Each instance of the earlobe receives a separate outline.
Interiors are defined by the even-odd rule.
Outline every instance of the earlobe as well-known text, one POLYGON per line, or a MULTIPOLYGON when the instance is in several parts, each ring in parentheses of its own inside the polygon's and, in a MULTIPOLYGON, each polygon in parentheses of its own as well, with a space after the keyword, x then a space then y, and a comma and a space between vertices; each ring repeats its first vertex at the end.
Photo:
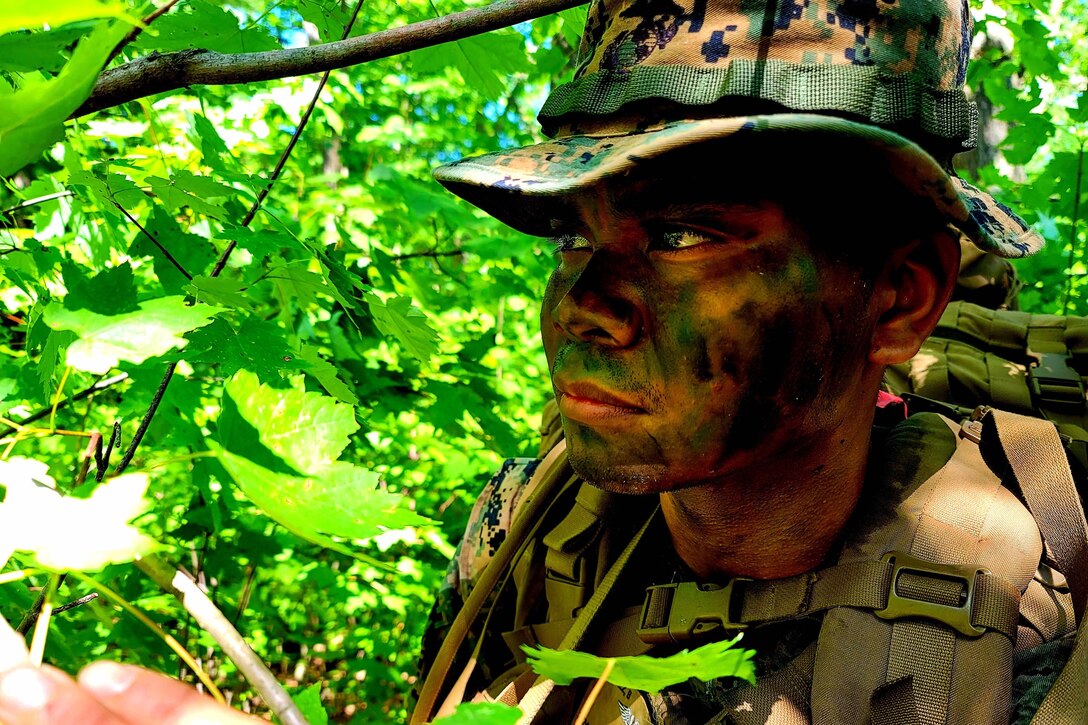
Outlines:
POLYGON ((875 282, 872 299, 878 316, 874 331, 869 357, 874 364, 885 366, 905 362, 916 354, 922 343, 935 327, 950 298, 958 272, 960 248, 958 236, 948 229, 936 230, 930 238, 915 240, 896 249, 875 282))

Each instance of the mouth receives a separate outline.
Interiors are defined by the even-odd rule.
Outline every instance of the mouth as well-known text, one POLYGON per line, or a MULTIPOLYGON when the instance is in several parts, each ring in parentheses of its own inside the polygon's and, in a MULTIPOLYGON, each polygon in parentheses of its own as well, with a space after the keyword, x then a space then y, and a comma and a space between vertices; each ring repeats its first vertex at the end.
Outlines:
POLYGON ((558 408, 565 418, 588 424, 596 424, 625 421, 639 415, 645 415, 648 411, 636 402, 587 381, 569 382, 556 382, 558 408))

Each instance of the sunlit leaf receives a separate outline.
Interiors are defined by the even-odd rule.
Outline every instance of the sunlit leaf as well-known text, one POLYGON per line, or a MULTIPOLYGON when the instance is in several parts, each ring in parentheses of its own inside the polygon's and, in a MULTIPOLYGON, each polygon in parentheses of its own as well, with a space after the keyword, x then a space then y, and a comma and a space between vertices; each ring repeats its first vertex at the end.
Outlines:
POLYGON ((694 677, 705 682, 724 677, 735 677, 755 683, 754 652, 733 646, 740 640, 739 636, 735 639, 713 643, 665 657, 654 657, 646 655, 605 658, 582 652, 556 650, 523 646, 530 665, 535 672, 562 685, 570 684, 576 677, 601 678, 609 661, 613 661, 613 667, 606 680, 617 686, 650 692, 656 692, 694 677))
POLYGON ((468 87, 493 100, 499 99, 505 91, 512 75, 527 70, 529 63, 524 47, 524 38, 512 30, 480 35, 415 51, 411 55, 414 69, 420 73, 437 73, 451 67, 456 69, 468 87))
POLYGON ((291 696, 309 725, 328 725, 328 714, 322 705, 320 695, 322 687, 320 683, 309 686, 301 692, 291 696))
POLYGON ((0 34, 24 28, 39 28, 45 26, 55 27, 77 21, 108 17, 127 20, 133 24, 140 21, 130 13, 124 0, 53 0, 47 3, 36 3, 23 0, 0 0, 0 34))
POLYGON ((110 52, 131 27, 125 22, 101 23, 95 31, 80 42, 70 60, 55 78, 47 79, 24 77, 16 91, 6 91, 0 83, 0 106, 4 111, 0 116, 0 176, 10 175, 39 156, 42 151, 63 137, 63 125, 69 115, 79 107, 88 96, 110 52))
POLYGON ((121 362, 140 363, 149 358, 162 355, 174 348, 184 346, 187 340, 180 335, 209 323, 223 308, 203 304, 186 305, 182 296, 151 299, 140 304, 138 311, 115 315, 102 315, 84 309, 76 310, 68 309, 58 302, 51 303, 45 310, 44 320, 53 330, 70 330, 79 337, 67 349, 66 364, 76 369, 103 375, 121 362))
POLYGON ((523 713, 520 708, 508 706, 501 703, 463 703, 456 708, 452 714, 439 718, 435 722, 445 725, 516 725, 523 713))
POLYGON ((108 564, 128 561, 153 549, 156 544, 129 523, 147 509, 144 497, 149 482, 145 473, 121 475, 101 484, 85 499, 61 495, 45 464, 32 459, 15 457, 8 460, 0 460, 0 484, 7 490, 0 506, 0 561, 4 561, 15 551, 27 552, 43 566, 57 570, 97 570, 108 564))
POLYGON ((431 327, 425 314, 413 306, 411 299, 404 297, 393 297, 383 302, 372 295, 368 300, 371 313, 377 326, 382 333, 398 341, 407 352, 421 361, 427 361, 437 350, 438 333, 431 327))

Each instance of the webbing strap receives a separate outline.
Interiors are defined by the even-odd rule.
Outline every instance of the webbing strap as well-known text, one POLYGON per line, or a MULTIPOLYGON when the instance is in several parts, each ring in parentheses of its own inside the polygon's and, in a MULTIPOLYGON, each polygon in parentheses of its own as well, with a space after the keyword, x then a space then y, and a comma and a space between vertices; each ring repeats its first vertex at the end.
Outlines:
MULTIPOLYGON (((660 507, 655 507, 653 512, 613 563, 587 603, 575 619, 560 645, 558 650, 570 650, 577 647, 593 621, 602 608, 606 599, 643 539, 646 532, 659 516, 660 507)), ((539 712, 555 686, 554 681, 539 675, 519 703, 523 713, 518 721, 518 725, 530 725, 539 712)))
POLYGON ((1057 568, 1065 575, 1069 585, 1077 622, 1083 622, 1088 588, 1088 525, 1061 441, 1053 424, 1042 420, 994 410, 982 420, 992 422, 1002 449, 1019 484, 1024 497, 1056 562, 1057 568))
POLYGON ((564 482, 564 477, 560 475, 566 464, 566 440, 559 442, 538 466, 528 485, 529 490, 517 516, 513 521, 505 539, 489 563, 455 619, 429 670, 420 692, 419 699, 410 719, 411 725, 420 725, 430 720, 441 691, 458 652, 486 602, 524 544, 540 524, 544 509, 554 496, 556 488, 564 482))
POLYGON ((820 570, 777 580, 734 580, 733 586, 722 589, 710 589, 686 582, 650 587, 644 607, 640 636, 647 641, 683 641, 689 637, 711 631, 711 619, 726 628, 762 624, 796 618, 839 607, 880 610, 885 618, 927 616, 933 610, 940 619, 941 608, 958 609, 970 603, 966 618, 973 627, 998 631, 1015 641, 1020 597, 1018 589, 1006 580, 986 572, 980 572, 970 581, 948 576, 944 566, 934 565, 904 570, 893 584, 894 565, 888 561, 862 561, 839 564, 820 570), (940 605, 926 610, 908 608, 911 602, 940 605), (891 605, 894 601, 901 604, 894 609, 891 605))

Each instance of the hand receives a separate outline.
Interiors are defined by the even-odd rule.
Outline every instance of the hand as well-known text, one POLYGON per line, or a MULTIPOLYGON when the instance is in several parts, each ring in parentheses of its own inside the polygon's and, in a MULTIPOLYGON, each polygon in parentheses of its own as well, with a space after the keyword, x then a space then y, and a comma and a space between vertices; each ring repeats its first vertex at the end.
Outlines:
POLYGON ((4 725, 163 725, 251 725, 259 721, 219 704, 188 686, 164 676, 137 667, 104 661, 91 664, 80 672, 78 682, 51 666, 36 667, 28 660, 23 639, 0 616, 0 722, 4 725))

